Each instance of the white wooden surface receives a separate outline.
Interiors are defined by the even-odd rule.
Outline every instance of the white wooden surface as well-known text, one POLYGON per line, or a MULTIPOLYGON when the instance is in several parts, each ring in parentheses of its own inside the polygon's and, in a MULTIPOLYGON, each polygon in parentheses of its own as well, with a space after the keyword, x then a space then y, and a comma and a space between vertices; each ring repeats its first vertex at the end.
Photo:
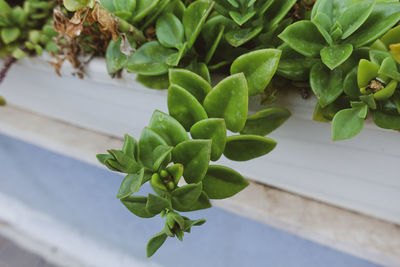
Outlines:
MULTIPOLYGON (((378 129, 372 124, 367 124, 363 132, 357 137, 348 141, 333 143, 330 139, 330 125, 311 121, 315 100, 303 100, 295 93, 288 92, 279 103, 289 108, 293 114, 292 118, 283 126, 270 136, 278 141, 278 147, 270 154, 258 159, 242 163, 233 162, 222 159, 221 162, 235 168, 247 177, 257 181, 339 206, 397 223, 400 223, 400 173, 398 167, 400 156, 399 132, 378 129)), ((113 80, 106 74, 104 62, 98 58, 89 65, 87 77, 83 80, 71 76, 72 69, 66 67, 63 78, 58 78, 44 60, 38 59, 27 59, 15 65, 0 88, 1 92, 11 104, 87 128, 115 136, 122 136, 125 132, 138 137, 142 128, 146 126, 154 109, 166 110, 166 91, 149 90, 134 81, 135 75, 124 73, 123 79, 113 80)))
MULTIPOLYGON (((368 260, 386 266, 400 266, 400 229, 398 225, 353 212, 281 190, 250 181, 250 186, 230 199, 212 201, 214 205, 296 235, 368 260)), ((94 241, 81 227, 69 227, 53 213, 49 214, 42 209, 33 209, 20 201, 12 194, 0 194, 0 233, 8 237, 33 252, 41 255, 49 261, 61 266, 87 266, 78 262, 85 262, 91 266, 135 266, 135 258, 111 248, 98 240, 94 241), (81 253, 83 243, 88 253, 81 253), (59 240, 67 240, 70 242, 59 242, 59 240)), ((0 133, 10 136, 49 150, 104 168, 93 155, 109 148, 122 146, 123 140, 85 129, 24 110, 10 106, 5 107, 6 112, 0 113, 0 133)), ((58 184, 54 190, 61 194, 63 186, 58 184)), ((99 188, 108 181, 99 178, 99 188)), ((83 188, 92 188, 83 182, 83 188)), ((54 198, 52 203, 59 205, 54 198)), ((84 221, 90 219, 85 215, 84 221)), ((75 195, 75 200, 79 197, 75 195)))

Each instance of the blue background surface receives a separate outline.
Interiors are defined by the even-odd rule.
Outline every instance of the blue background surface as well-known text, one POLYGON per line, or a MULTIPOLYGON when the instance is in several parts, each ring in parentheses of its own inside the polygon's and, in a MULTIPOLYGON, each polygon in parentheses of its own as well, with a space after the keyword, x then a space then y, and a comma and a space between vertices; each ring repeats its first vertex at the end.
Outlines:
MULTIPOLYGON (((31 208, 48 214, 79 230, 82 235, 107 243, 142 260, 159 263, 165 266, 210 266, 214 267, 223 266, 235 267, 250 266, 280 266, 313 267, 348 266, 355 267, 378 266, 369 262, 320 245, 266 225, 236 215, 217 208, 184 214, 193 219, 204 218, 208 221, 202 226, 192 228, 192 233, 185 235, 184 242, 169 238, 161 249, 150 259, 145 259, 145 245, 148 239, 162 229, 163 221, 159 218, 145 219, 137 218, 126 209, 115 197, 122 179, 119 175, 17 140, 0 134, 0 192, 14 197, 30 206, 31 208)), ((140 194, 144 195, 151 191, 146 185, 140 194)))

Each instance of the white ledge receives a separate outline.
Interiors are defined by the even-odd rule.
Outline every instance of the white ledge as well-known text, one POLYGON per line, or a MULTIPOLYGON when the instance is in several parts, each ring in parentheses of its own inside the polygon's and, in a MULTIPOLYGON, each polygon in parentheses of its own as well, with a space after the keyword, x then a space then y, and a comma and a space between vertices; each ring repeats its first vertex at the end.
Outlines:
MULTIPOLYGON (((389 266, 400 266, 400 227, 394 224, 326 204, 307 198, 254 182, 251 182, 249 187, 233 198, 214 202, 217 206, 273 226, 314 241, 371 261, 389 266)), ((0 132, 29 142, 53 151, 99 166, 94 156, 97 153, 102 152, 111 146, 117 148, 122 145, 122 140, 81 128, 16 108, 9 106, 0 111, 0 132)), ((50 238, 38 241, 47 243, 49 248, 58 244, 50 238)), ((18 229, 24 229, 19 219, 10 221, 18 229)), ((36 239, 41 238, 31 233, 22 232, 16 236, 33 235, 36 239)), ((60 252, 61 257, 65 257, 65 254, 71 255, 71 251, 68 250, 64 253, 60 252)), ((57 262, 57 258, 51 260, 57 262)))

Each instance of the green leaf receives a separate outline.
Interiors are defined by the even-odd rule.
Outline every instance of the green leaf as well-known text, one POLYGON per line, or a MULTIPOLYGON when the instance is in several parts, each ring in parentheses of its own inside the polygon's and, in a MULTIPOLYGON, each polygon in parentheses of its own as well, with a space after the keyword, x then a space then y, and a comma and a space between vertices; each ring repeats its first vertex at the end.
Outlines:
POLYGON ((185 217, 185 224, 184 231, 190 233, 192 225, 193 226, 199 226, 203 225, 206 221, 205 219, 191 220, 185 217))
POLYGON ((90 0, 64 0, 63 3, 65 8, 69 11, 76 11, 80 9, 84 8, 88 6, 90 2, 90 0))
POLYGON ((235 28, 231 30, 226 33, 225 37, 228 43, 234 47, 238 47, 246 43, 255 37, 262 31, 263 27, 259 26, 260 27, 242 28, 235 28))
POLYGON ((248 91, 246 79, 243 73, 239 73, 226 78, 216 85, 210 93, 206 97, 203 105, 209 116, 215 118, 224 118, 227 128, 233 132, 238 132, 242 130, 246 122, 248 109, 248 91))
POLYGON ((156 159, 153 165, 153 170, 157 171, 166 167, 171 160, 171 154, 173 147, 169 146, 159 145, 153 152, 153 158, 156 159))
POLYGON ((113 2, 115 7, 117 11, 126 11, 133 12, 135 10, 136 6, 136 0, 114 0, 113 2))
POLYGON ((177 213, 175 212, 168 212, 166 218, 166 223, 170 229, 173 229, 175 227, 176 223, 182 231, 183 230, 185 226, 185 221, 183 217, 177 213))
POLYGON ((135 72, 144 75, 160 75, 168 72, 169 67, 166 62, 166 58, 175 52, 175 50, 166 48, 156 41, 152 41, 145 44, 138 49, 128 60, 126 64, 126 69, 130 72, 135 72))
POLYGON ((144 168, 142 168, 138 173, 132 174, 128 174, 124 179, 121 184, 117 197, 119 199, 127 197, 134 193, 138 192, 142 184, 144 173, 144 168))
POLYGON ((97 154, 96 157, 99 162, 104 165, 105 165, 105 161, 111 159, 113 159, 113 156, 109 154, 97 154))
POLYGON ((318 100, 321 107, 324 107, 336 100, 343 92, 343 82, 344 76, 343 72, 341 68, 337 68, 333 70, 330 70, 321 63, 317 63, 311 70, 310 75, 310 84, 312 89, 318 100))
POLYGON ((122 169, 119 170, 126 173, 134 173, 138 172, 141 168, 140 164, 136 162, 136 161, 134 158, 130 157, 121 151, 117 150, 108 150, 108 151, 115 159, 122 168, 122 169))
POLYGON ((372 42, 378 38, 391 28, 399 21, 400 17, 400 5, 397 3, 380 3, 378 2, 375 6, 372 12, 367 19, 360 28, 349 37, 344 42, 353 44, 355 48, 360 47, 372 42))
POLYGON ((171 84, 177 85, 188 91, 190 93, 201 103, 203 102, 205 97, 212 89, 211 85, 207 81, 197 74, 193 72, 183 69, 170 69, 169 74, 169 79, 171 84))
POLYGON ((227 134, 225 122, 223 119, 219 119, 211 118, 213 119, 208 119, 200 121, 193 125, 191 129, 190 128, 190 133, 193 139, 212 139, 211 146, 211 160, 214 161, 218 160, 221 156, 225 148, 226 140, 226 134, 227 134))
POLYGON ((183 25, 177 17, 171 13, 167 13, 159 17, 156 24, 156 33, 158 41, 165 47, 174 47, 178 49, 182 45, 183 41, 184 35, 183 25))
POLYGON ((207 170, 209 163, 210 159, 211 147, 211 140, 189 140, 179 144, 173 149, 172 154, 172 158, 175 163, 180 163, 184 166, 184 170, 183 175, 187 183, 196 183, 200 182, 203 178, 207 170))
POLYGON ((182 125, 175 119, 169 115, 158 110, 156 110, 153 114, 150 121, 149 128, 156 132, 158 134, 165 140, 168 145, 175 146, 180 143, 189 139, 188 135, 186 131, 182 125))
POLYGON ((202 62, 197 62, 197 60, 193 60, 186 68, 186 69, 191 71, 197 74, 207 81, 209 84, 211 81, 210 74, 208 68, 206 64, 202 62))
MULTIPOLYGON (((296 0, 280 0, 278 1, 270 1, 273 3, 269 4, 267 3, 268 7, 263 15, 266 21, 264 28, 271 28, 277 25, 287 14, 294 5, 296 2, 296 0)), ((262 3, 263 1, 258 1, 262 3)), ((262 12, 262 8, 260 11, 262 12)))
POLYGON ((175 165, 168 166, 166 169, 166 170, 173 178, 173 182, 177 185, 179 181, 183 174, 184 170, 184 168, 182 164, 173 164, 175 165))
POLYGON ((188 48, 191 48, 200 33, 202 27, 206 19, 210 13, 214 4, 214 2, 196 1, 191 4, 188 7, 185 11, 183 15, 183 20, 182 18, 188 48))
POLYGON ((236 11, 230 11, 229 14, 232 19, 239 25, 241 26, 254 16, 256 13, 255 11, 242 14, 236 11))
POLYGON ((200 183, 196 184, 191 184, 185 185, 176 189, 172 192, 172 207, 177 210, 180 211, 180 210, 184 210, 191 207, 198 199, 202 191, 202 185, 203 184, 200 183))
POLYGON ((312 66, 313 66, 320 61, 319 59, 306 57, 292 49, 292 48, 285 43, 278 47, 278 49, 282 50, 282 55, 277 70, 277 74, 287 79, 295 81, 308 81, 309 77, 309 73, 312 66))
POLYGON ((156 132, 149 128, 145 127, 142 131, 141 136, 139 142, 139 158, 141 162, 145 167, 149 169, 153 169, 153 165, 156 160, 158 158, 157 156, 153 154, 153 152, 158 146, 163 145, 167 146, 167 142, 159 135, 156 132))
POLYGON ((334 117, 332 123, 332 140, 335 141, 350 139, 360 133, 364 125, 365 119, 360 117, 360 113, 361 109, 359 106, 358 108, 354 108, 346 109, 339 111, 334 117))
POLYGON ((282 125, 291 115, 290 111, 285 108, 272 107, 258 112, 255 114, 248 117, 244 129, 239 133, 244 134, 252 134, 257 135, 264 136, 270 133, 282 125))
POLYGON ((141 196, 130 196, 125 198, 121 199, 121 201, 126 208, 134 214, 139 217, 144 218, 150 218, 155 216, 157 214, 149 213, 147 209, 146 210, 147 197, 141 196))
POLYGON ((312 21, 318 29, 319 31, 323 36, 328 44, 332 44, 333 41, 332 38, 329 33, 330 30, 332 25, 332 21, 331 20, 326 14, 322 13, 318 13, 313 19, 312 21))
POLYGON ((395 80, 391 80, 384 88, 374 94, 374 98, 379 101, 385 100, 388 99, 393 96, 397 88, 398 82, 395 80))
POLYGON ((136 5, 135 15, 132 19, 133 22, 136 22, 141 20, 142 19, 151 12, 153 8, 155 8, 159 1, 160 0, 137 0, 136 5))
POLYGON ((265 155, 271 151, 275 148, 277 143, 272 139, 256 135, 240 135, 236 136, 228 136, 226 146, 224 154, 227 158, 236 161, 246 161, 265 155))
POLYGON ((343 86, 344 88, 344 93, 349 96, 353 98, 356 98, 360 96, 360 88, 358 87, 357 76, 357 67, 354 67, 346 76, 344 80, 343 86))
POLYGON ((312 22, 308 21, 300 21, 291 25, 284 30, 279 36, 285 42, 293 49, 307 57, 314 57, 319 56, 321 50, 325 47, 326 43, 324 38, 317 28, 312 22))
POLYGON ((210 200, 207 195, 204 191, 202 191, 199 197, 190 207, 183 209, 182 209, 178 211, 187 212, 194 211, 211 208, 212 206, 210 200))
POLYGON ((368 95, 360 95, 359 97, 361 101, 368 105, 368 107, 372 109, 376 109, 377 108, 376 104, 373 93, 368 95))
POLYGON ((17 40, 21 33, 20 29, 17 27, 12 27, 8 28, 2 28, 1 31, 1 37, 2 39, 5 44, 9 44, 14 41, 17 40))
POLYGON ((171 207, 170 201, 164 198, 151 194, 150 195, 149 193, 148 198, 146 205, 146 209, 149 213, 154 214, 158 214, 162 211, 171 207))
POLYGON ((160 233, 152 237, 149 241, 147 245, 147 257, 151 257, 163 244, 167 238, 169 236, 163 232, 160 233))
POLYGON ((231 197, 241 191, 250 184, 237 172, 227 167, 215 165, 211 165, 209 168, 205 177, 203 181, 203 189, 207 194, 209 198, 214 199, 222 199, 231 197))
POLYGON ((125 65, 128 59, 126 55, 121 52, 121 39, 120 39, 116 42, 112 40, 111 40, 107 48, 105 57, 106 59, 106 63, 107 69, 109 74, 113 74, 117 72, 122 69, 125 65))
POLYGON ((332 70, 336 68, 346 61, 351 55, 353 51, 353 46, 350 44, 343 44, 339 45, 333 45, 323 48, 320 52, 322 62, 332 70))
POLYGON ((342 27, 343 31, 342 39, 345 39, 355 32, 363 23, 367 20, 375 6, 376 0, 363 0, 363 1, 355 3, 350 6, 342 13, 338 19, 338 21, 342 27))
POLYGON ((400 115, 395 115, 389 114, 379 111, 375 111, 373 114, 373 119, 376 125, 381 128, 387 129, 400 130, 400 115))
POLYGON ((124 154, 136 160, 138 155, 138 145, 136 140, 132 137, 127 134, 125 134, 124 139, 123 149, 122 150, 124 154))
POLYGON ((146 87, 150 89, 156 89, 161 90, 166 89, 168 88, 170 84, 169 81, 168 76, 169 75, 165 74, 154 76, 149 76, 137 74, 136 81, 140 83, 146 87))
POLYGON ((384 44, 385 48, 386 48, 393 44, 397 44, 400 43, 400 25, 393 28, 384 34, 379 40, 384 44))
POLYGON ((357 80, 359 88, 363 88, 367 86, 372 81, 370 80, 375 79, 378 75, 379 65, 376 64, 369 61, 365 59, 361 59, 358 66, 357 76, 357 80))
POLYGON ((190 127, 198 121, 205 119, 207 119, 207 115, 202 105, 198 102, 196 98, 186 90, 177 85, 171 84, 168 90, 168 97, 167 102, 170 115, 179 121, 186 130, 189 131, 190 127))
POLYGON ((263 92, 271 80, 275 73, 277 69, 280 57, 282 52, 276 49, 261 49, 263 50, 258 50, 247 53, 239 57, 232 63, 231 68, 231 74, 234 74, 243 72, 246 78, 248 85, 248 89, 249 95, 255 95, 263 92))
POLYGON ((397 64, 395 60, 391 57, 388 57, 384 59, 378 71, 378 74, 386 76, 398 81, 400 81, 400 74, 398 71, 397 64))

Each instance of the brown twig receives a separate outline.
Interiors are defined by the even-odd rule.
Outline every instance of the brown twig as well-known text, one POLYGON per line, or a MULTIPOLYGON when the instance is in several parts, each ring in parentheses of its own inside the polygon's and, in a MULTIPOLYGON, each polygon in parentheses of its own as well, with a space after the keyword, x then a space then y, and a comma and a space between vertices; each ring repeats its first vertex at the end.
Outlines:
POLYGON ((7 57, 3 65, 3 67, 0 72, 0 84, 1 84, 6 76, 7 73, 10 68, 11 68, 12 64, 16 62, 17 60, 16 58, 11 55, 7 57))

